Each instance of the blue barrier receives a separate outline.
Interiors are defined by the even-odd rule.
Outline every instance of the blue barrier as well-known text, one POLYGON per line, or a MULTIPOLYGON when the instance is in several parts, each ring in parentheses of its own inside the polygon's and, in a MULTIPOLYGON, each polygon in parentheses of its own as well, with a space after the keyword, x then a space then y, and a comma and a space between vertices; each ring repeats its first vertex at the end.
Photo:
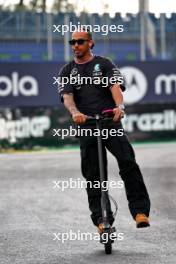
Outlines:
MULTIPOLYGON (((0 63, 0 107, 18 107, 29 106, 33 107, 40 106, 59 106, 60 102, 57 89, 57 83, 54 78, 58 76, 58 72, 64 64, 58 63, 0 63)), ((136 63, 124 63, 119 64, 122 73, 126 80, 127 86, 127 90, 124 94, 125 102, 128 105, 138 104, 163 103, 169 103, 171 102, 176 103, 176 62, 148 62, 144 63, 140 62, 136 63)))

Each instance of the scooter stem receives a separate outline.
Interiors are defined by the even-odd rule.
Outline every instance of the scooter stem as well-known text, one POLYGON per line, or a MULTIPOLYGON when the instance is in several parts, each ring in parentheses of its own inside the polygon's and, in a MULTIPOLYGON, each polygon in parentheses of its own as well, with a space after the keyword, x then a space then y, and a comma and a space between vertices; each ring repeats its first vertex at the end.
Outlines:
MULTIPOLYGON (((105 224, 109 224, 108 218, 107 205, 107 199, 108 193, 107 189, 104 189, 103 186, 105 186, 101 183, 106 180, 105 175, 104 169, 103 152, 102 142, 101 133, 99 134, 101 135, 97 137, 98 146, 98 150, 99 168, 100 174, 101 192, 101 203, 102 213, 103 223, 105 224)), ((98 114, 95 116, 96 122, 96 128, 100 131, 101 131, 101 123, 100 116, 98 114)))

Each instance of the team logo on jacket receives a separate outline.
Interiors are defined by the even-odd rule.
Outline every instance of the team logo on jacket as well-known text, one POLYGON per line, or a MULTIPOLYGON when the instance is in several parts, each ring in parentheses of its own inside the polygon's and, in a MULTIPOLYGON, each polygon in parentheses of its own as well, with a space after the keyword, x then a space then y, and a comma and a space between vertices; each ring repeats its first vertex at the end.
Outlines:
POLYGON ((94 71, 100 71, 100 64, 95 64, 94 69, 94 71))
POLYGON ((94 66, 93 75, 92 73, 93 77, 102 76, 102 72, 100 66, 100 64, 95 64, 94 66))
POLYGON ((71 75, 75 76, 76 74, 77 76, 78 70, 77 68, 73 68, 71 71, 71 75))

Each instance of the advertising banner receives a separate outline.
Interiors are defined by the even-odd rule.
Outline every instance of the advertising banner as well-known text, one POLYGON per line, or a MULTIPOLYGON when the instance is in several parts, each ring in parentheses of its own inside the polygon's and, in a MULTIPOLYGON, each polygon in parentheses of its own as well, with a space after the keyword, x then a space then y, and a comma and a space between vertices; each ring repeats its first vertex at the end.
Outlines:
MULTIPOLYGON (((58 93, 58 84, 57 80, 59 71, 63 65, 63 63, 7 63, 0 64, 0 107, 22 107, 57 106, 61 106, 58 93)), ((126 85, 127 89, 124 94, 124 98, 126 105, 132 105, 154 103, 176 103, 176 62, 139 62, 133 63, 125 62, 118 65, 126 81, 126 85)))
MULTIPOLYGON (((6 147, 13 146, 16 148, 31 148, 41 146, 59 147, 65 145, 71 145, 78 144, 78 139, 75 133, 75 127, 71 121, 71 118, 67 112, 62 108, 21 108, 23 109, 10 110, 6 109, 0 113, 0 147, 6 147)), ((124 129, 130 140, 139 142, 140 141, 146 142, 151 141, 176 140, 176 104, 165 105, 139 105, 136 107, 127 107, 127 115, 122 121, 124 129)))

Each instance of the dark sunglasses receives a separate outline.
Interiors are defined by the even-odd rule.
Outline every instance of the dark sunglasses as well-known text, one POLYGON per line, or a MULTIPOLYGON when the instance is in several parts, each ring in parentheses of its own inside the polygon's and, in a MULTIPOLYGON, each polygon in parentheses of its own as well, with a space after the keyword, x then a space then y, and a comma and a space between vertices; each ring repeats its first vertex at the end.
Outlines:
POLYGON ((83 45, 86 41, 90 41, 87 39, 79 39, 75 40, 77 39, 71 39, 73 40, 69 40, 69 44, 71 45, 75 45, 77 43, 79 45, 83 45))

